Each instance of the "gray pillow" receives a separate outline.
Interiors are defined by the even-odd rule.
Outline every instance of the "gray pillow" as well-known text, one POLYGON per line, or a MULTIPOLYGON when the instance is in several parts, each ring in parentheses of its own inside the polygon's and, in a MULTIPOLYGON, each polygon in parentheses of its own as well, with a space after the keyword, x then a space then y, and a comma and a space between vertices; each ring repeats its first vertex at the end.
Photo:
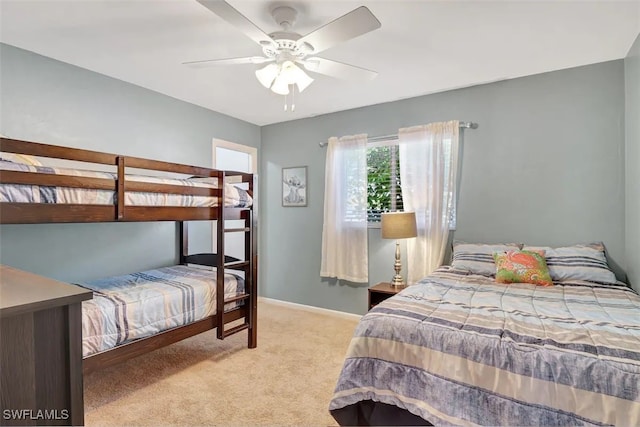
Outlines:
POLYGON ((494 252, 502 252, 512 250, 517 250, 521 248, 522 244, 515 243, 503 244, 478 244, 462 242, 453 242, 452 264, 453 268, 465 270, 473 274, 477 274, 487 276, 495 275, 496 271, 496 267, 493 256, 494 252))
POLYGON ((582 280, 586 281, 613 284, 617 283, 615 275, 610 269, 607 263, 605 253, 605 248, 603 243, 598 242, 589 244, 555 248, 547 247, 541 247, 525 246, 522 250, 544 250, 546 262, 553 281, 582 280))

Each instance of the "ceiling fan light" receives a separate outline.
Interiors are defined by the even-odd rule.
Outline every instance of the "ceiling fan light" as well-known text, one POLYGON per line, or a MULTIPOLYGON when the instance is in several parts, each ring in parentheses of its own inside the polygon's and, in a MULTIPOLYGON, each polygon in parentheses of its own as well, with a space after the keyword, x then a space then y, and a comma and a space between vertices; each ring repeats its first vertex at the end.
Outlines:
POLYGON ((289 93, 289 83, 285 77, 281 72, 280 74, 275 80, 272 86, 271 85, 271 90, 275 93, 281 95, 288 95, 289 93))
POLYGON ((309 86, 314 80, 314 79, 309 76, 299 67, 295 67, 295 69, 292 73, 294 76, 294 81, 298 88, 299 92, 301 92, 309 86))
POLYGON ((287 61, 282 64, 280 74, 277 80, 282 79, 286 81, 288 85, 296 84, 300 93, 313 82, 313 79, 307 75, 304 71, 293 62, 291 61, 287 61))
POLYGON ((260 69, 255 71, 255 75, 258 80, 265 88, 269 89, 278 75, 279 70, 277 64, 270 64, 260 69))
POLYGON ((297 68, 295 64, 291 61, 285 61, 281 66, 279 77, 287 81, 288 84, 295 84, 296 82, 295 80, 296 76, 295 71, 297 68))

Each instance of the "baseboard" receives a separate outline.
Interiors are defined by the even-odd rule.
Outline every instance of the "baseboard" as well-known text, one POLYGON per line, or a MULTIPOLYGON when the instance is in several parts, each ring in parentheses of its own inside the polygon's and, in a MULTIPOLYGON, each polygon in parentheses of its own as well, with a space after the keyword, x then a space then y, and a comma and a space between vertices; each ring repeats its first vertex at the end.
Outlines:
POLYGON ((258 297, 258 302, 262 301, 276 305, 286 306, 306 311, 331 315, 352 320, 360 320, 362 316, 360 315, 322 308, 280 300, 263 297, 258 297))

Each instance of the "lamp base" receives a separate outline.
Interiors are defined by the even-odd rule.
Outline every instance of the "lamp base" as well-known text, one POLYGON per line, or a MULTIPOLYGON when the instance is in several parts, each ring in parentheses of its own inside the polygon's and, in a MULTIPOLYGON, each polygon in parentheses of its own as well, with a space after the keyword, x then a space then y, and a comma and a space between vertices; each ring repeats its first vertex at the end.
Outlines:
POLYGON ((406 286, 400 273, 401 271, 401 261, 399 241, 396 239, 395 261, 394 266, 395 274, 390 284, 395 288, 402 287, 406 286))
POLYGON ((402 276, 397 274, 392 278, 391 285, 395 288, 404 287, 407 285, 406 284, 403 280, 402 276))

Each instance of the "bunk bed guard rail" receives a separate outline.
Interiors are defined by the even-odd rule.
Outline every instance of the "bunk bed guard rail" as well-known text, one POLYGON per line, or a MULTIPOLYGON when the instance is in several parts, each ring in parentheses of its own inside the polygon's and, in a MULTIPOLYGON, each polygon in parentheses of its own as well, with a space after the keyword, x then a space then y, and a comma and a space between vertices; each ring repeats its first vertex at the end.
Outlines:
POLYGON ((12 224, 66 222, 152 221, 164 221, 211 220, 221 218, 225 200, 224 189, 225 176, 238 176, 239 181, 249 183, 249 194, 253 193, 253 174, 219 170, 134 157, 105 153, 82 149, 58 146, 0 137, 0 151, 42 157, 113 166, 117 169, 114 178, 77 176, 47 173, 45 169, 36 168, 31 171, 3 170, 0 181, 5 184, 77 188, 92 190, 105 190, 114 192, 114 205, 82 204, 29 203, 0 202, 0 217, 3 224, 12 224), (210 207, 161 206, 142 206, 125 204, 125 196, 126 192, 154 193, 214 197, 218 200, 216 206, 210 207), (178 174, 183 174, 201 178, 210 178, 216 188, 128 180, 127 173, 131 168, 178 174))

